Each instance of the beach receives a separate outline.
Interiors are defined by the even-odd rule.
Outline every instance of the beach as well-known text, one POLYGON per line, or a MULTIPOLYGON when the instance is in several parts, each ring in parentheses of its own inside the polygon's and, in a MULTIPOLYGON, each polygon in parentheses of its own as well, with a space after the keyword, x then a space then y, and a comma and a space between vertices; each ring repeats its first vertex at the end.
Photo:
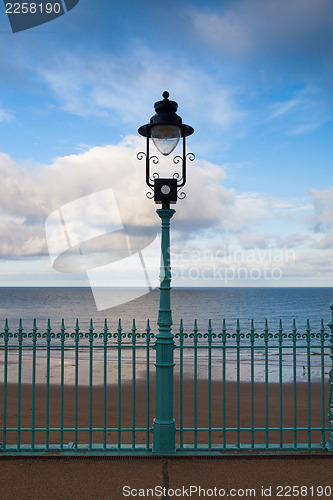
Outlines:
MULTIPOLYGON (((1 497, 7 500, 61 500, 119 500, 137 497, 168 500, 175 498, 232 497, 276 498, 288 496, 293 487, 302 489, 304 498, 331 498, 333 489, 331 469, 331 457, 326 450, 313 452, 290 454, 283 452, 265 455, 253 451, 203 456, 200 452, 195 456, 145 456, 129 457, 123 456, 101 457, 82 455, 78 457, 62 456, 55 452, 33 458, 0 454, 0 479, 1 497)), ((207 393, 207 381, 198 380, 196 400, 193 381, 185 378, 183 386, 184 403, 183 410, 184 427, 193 427, 195 399, 197 403, 197 425, 206 427, 208 422, 207 393)), ((49 400, 50 416, 46 417, 47 393, 45 384, 36 386, 35 425, 45 427, 47 417, 51 428, 59 427, 61 416, 60 394, 62 386, 50 383, 49 400)), ((237 411, 237 383, 227 382, 225 388, 225 423, 227 427, 236 425, 237 411)), ((240 427, 248 427, 251 421, 251 383, 241 383, 239 387, 240 427)), ((266 426, 265 406, 266 388, 264 383, 254 384, 254 402, 253 419, 256 426, 266 426)), ((121 427, 131 427, 133 414, 132 395, 132 385, 126 381, 121 388, 121 427)), ((146 426, 147 393, 146 384, 137 380, 136 387, 135 422, 137 427, 146 426)), ((32 411, 32 384, 21 384, 21 427, 31 427, 32 411)), ((102 426, 104 411, 104 387, 96 384, 92 391, 92 426, 102 426)), ((279 384, 268 384, 268 419, 270 427, 279 426, 279 384)), ((307 384, 300 382, 297 386, 297 421, 299 426, 306 426, 309 418, 307 384)), ((83 385, 78 388, 78 426, 89 428, 89 386, 83 385)), ((64 427, 73 427, 75 418, 75 386, 67 385, 64 389, 64 427)), ((212 400, 212 425, 221 427, 223 394, 220 383, 213 381, 211 386, 212 400)), ((107 425, 117 427, 118 411, 118 387, 114 384, 107 387, 107 425)), ((283 384, 283 425, 292 427, 294 419, 293 384, 283 384)), ((7 400, 7 426, 17 426, 18 386, 12 383, 8 385, 7 400)), ((321 425, 321 386, 315 382, 311 387, 311 414, 312 425, 321 425)), ((180 379, 176 378, 174 386, 174 414, 177 428, 180 423, 180 379)), ((150 385, 150 426, 154 416, 154 380, 150 385)), ((89 431, 78 431, 78 444, 88 444, 89 431)), ((208 444, 208 432, 197 432, 197 444, 208 444)), ((223 431, 212 432, 213 444, 224 442, 223 431)), ((194 431, 184 431, 183 436, 184 443, 194 443, 194 431)), ((31 432, 21 431, 21 444, 31 444, 31 432)), ((229 430, 225 437, 227 444, 236 443, 237 433, 229 430)), ((251 443, 251 432, 240 431, 241 443, 251 443)), ((117 441, 117 432, 107 432, 107 443, 115 445, 117 441)), ((45 443, 46 435, 45 431, 35 433, 35 443, 45 443)), ((74 442, 75 437, 74 431, 64 432, 64 443, 74 442)), ((122 443, 131 444, 132 432, 121 432, 122 443)), ((146 433, 137 431, 135 437, 136 444, 145 443, 146 433)), ((50 443, 59 443, 60 433, 51 431, 49 435, 50 443)), ((269 431, 269 441, 279 443, 279 431, 269 431)), ((298 442, 306 443, 308 436, 305 431, 297 431, 298 442)), ((292 443, 294 432, 283 431, 283 441, 292 443)), ((255 431, 255 443, 264 442, 265 432, 255 431)), ((17 432, 7 432, 7 443, 13 443, 17 438, 17 432)), ((93 442, 102 442, 103 432, 92 432, 93 442)), ((312 439, 320 442, 321 433, 313 431, 312 439)), ((325 401, 327 405, 329 386, 328 382, 325 386, 325 401)), ((0 397, 3 402, 3 385, 0 385, 0 397)), ((180 436, 179 430, 176 434, 176 441, 179 446, 180 436)), ((325 405, 325 419, 328 410, 325 405)))
MULTIPOLYGON (((186 377, 181 385, 177 376, 174 383, 174 416, 176 423, 176 428, 180 428, 182 419, 183 432, 176 432, 176 443, 193 444, 195 438, 198 444, 209 444, 209 431, 186 430, 186 428, 218 428, 211 433, 212 443, 234 445, 238 443, 247 444, 253 440, 257 444, 265 444, 267 427, 279 429, 269 432, 269 443, 279 443, 281 438, 280 425, 291 430, 283 430, 283 443, 293 443, 295 436, 294 425, 296 420, 297 427, 307 427, 310 421, 312 427, 321 427, 323 418, 327 422, 329 390, 329 383, 325 383, 323 395, 320 383, 312 383, 309 390, 307 383, 300 382, 295 385, 291 383, 281 385, 274 383, 253 383, 251 394, 251 382, 241 382, 237 391, 237 382, 225 382, 224 389, 221 381, 211 381, 211 414, 208 409, 208 395, 209 387, 206 380, 197 380, 196 389, 192 379, 186 377), (256 427, 264 429, 252 432, 243 430, 237 431, 237 427, 242 428, 256 427), (183 403, 181 408, 180 390, 183 394, 183 403), (282 409, 280 413, 280 398, 282 402, 282 409)), ((104 438, 108 445, 116 445, 120 435, 118 425, 129 430, 121 432, 121 443, 131 445, 133 438, 132 428, 134 419, 136 428, 144 429, 135 431, 135 445, 144 445, 147 441, 147 411, 149 410, 148 425, 151 429, 155 412, 155 380, 151 377, 148 401, 146 383, 141 379, 137 380, 135 386, 135 402, 133 406, 133 385, 128 381, 123 382, 120 387, 116 384, 110 384, 105 388, 101 385, 94 385, 91 389, 86 385, 79 386, 77 392, 77 425, 79 429, 77 436, 78 444, 87 444, 89 440, 89 428, 99 428, 101 431, 91 431, 92 443, 103 443, 104 438), (104 418, 108 431, 103 432, 104 418), (106 407, 104 403, 104 394, 106 394, 106 407), (118 402, 119 394, 121 399, 120 406, 118 402), (92 404, 90 412, 90 399, 92 404)), ((63 391, 63 408, 61 404, 61 384, 51 383, 47 392, 47 384, 35 384, 35 404, 33 408, 33 384, 21 383, 21 429, 27 428, 31 429, 33 417, 37 428, 44 428, 48 420, 50 429, 59 428, 63 417, 63 428, 73 429, 75 425, 76 403, 75 385, 65 385, 63 391)), ((18 427, 18 384, 10 383, 7 387, 7 428, 18 427)), ((34 432, 35 444, 46 444, 46 430, 34 432)), ((60 430, 48 432, 49 444, 60 444, 60 430)), ((21 444, 31 444, 32 431, 21 430, 20 436, 21 444)), ((297 443, 307 443, 309 436, 308 431, 297 430, 297 443)), ((73 431, 64 431, 63 438, 64 444, 76 441, 73 431)), ((312 430, 311 441, 319 444, 322 440, 321 431, 312 430)), ((7 444, 16 443, 17 431, 7 431, 7 444)), ((4 385, 0 384, 0 401, 4 401, 4 385)), ((148 433, 150 445, 152 440, 152 434, 148 433)))

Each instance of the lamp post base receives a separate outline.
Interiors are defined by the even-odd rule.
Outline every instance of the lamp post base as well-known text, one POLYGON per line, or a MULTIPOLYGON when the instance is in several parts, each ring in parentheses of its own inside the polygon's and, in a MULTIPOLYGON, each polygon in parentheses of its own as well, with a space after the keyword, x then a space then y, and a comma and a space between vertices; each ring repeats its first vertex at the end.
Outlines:
POLYGON ((175 445, 175 420, 173 419, 169 421, 169 422, 165 420, 161 421, 154 419, 153 424, 153 453, 167 454, 171 454, 176 452, 175 445))

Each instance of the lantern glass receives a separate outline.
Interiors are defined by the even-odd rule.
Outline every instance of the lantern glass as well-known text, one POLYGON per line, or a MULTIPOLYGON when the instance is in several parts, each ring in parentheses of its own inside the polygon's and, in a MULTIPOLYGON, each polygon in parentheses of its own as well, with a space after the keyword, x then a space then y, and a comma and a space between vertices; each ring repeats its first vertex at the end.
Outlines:
POLYGON ((154 126, 151 128, 151 136, 154 144, 161 154, 165 156, 169 155, 176 147, 179 141, 181 134, 181 130, 179 126, 164 124, 154 126))

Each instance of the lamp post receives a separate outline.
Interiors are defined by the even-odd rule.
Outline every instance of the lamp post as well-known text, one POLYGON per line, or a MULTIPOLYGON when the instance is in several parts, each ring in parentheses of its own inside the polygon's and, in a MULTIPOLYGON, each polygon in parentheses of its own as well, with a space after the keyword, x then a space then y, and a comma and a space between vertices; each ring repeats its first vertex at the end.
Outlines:
POLYGON ((160 453, 175 453, 175 421, 173 415, 173 373, 174 361, 173 357, 174 345, 174 337, 171 330, 172 324, 172 317, 170 296, 171 286, 170 243, 170 220, 176 211, 170 208, 170 204, 175 204, 178 198, 183 199, 186 194, 180 190, 186 184, 186 164, 188 159, 193 161, 195 156, 191 153, 186 153, 186 137, 194 132, 193 128, 182 123, 182 119, 176 113, 178 106, 177 102, 169 100, 169 93, 165 91, 162 95, 164 99, 154 104, 156 114, 151 118, 149 123, 140 127, 137 131, 146 138, 146 152, 140 152, 137 156, 139 160, 146 159, 146 183, 151 190, 147 194, 147 198, 154 198, 154 202, 163 206, 156 211, 161 219, 162 228, 161 243, 160 292, 160 301, 158 319, 158 332, 155 345, 156 355, 156 414, 153 424, 153 452, 160 453), (173 162, 181 166, 181 174, 175 172, 171 178, 160 178, 158 172, 150 173, 150 164, 158 164, 159 160, 157 156, 150 156, 150 138, 162 156, 169 156, 175 149, 182 137, 182 155, 178 155, 173 158, 173 162))

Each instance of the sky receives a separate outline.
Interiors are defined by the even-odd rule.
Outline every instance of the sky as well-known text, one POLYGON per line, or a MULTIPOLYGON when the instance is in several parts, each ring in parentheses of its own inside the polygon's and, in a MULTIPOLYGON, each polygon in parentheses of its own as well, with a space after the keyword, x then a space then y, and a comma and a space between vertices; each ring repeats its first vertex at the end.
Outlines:
MULTIPOLYGON (((95 243, 89 252, 105 253, 110 242, 102 236, 125 226, 140 236, 134 254, 145 247, 148 258, 158 254, 158 247, 149 244, 159 225, 155 202, 146 198, 144 162, 137 160, 137 152, 144 151, 145 141, 137 133, 138 127, 148 122, 164 90, 179 104, 178 115, 196 131, 187 141, 188 151, 195 153, 195 160, 188 163, 186 197, 175 205, 176 212, 171 221, 173 286, 333 286, 333 191, 332 182, 333 150, 333 2, 329 0, 175 0, 160 2, 149 0, 129 0, 125 2, 81 0, 73 9, 55 20, 28 30, 12 33, 4 6, 0 5, 0 286, 89 286, 89 272, 102 271, 106 261, 91 260, 88 267, 58 263, 68 249, 75 247, 79 259, 82 245, 89 240, 95 243)), ((117 286, 131 283, 123 277, 120 258, 117 262, 117 286)), ((176 167, 170 158, 171 165, 162 160, 158 166, 168 172, 176 167)))

